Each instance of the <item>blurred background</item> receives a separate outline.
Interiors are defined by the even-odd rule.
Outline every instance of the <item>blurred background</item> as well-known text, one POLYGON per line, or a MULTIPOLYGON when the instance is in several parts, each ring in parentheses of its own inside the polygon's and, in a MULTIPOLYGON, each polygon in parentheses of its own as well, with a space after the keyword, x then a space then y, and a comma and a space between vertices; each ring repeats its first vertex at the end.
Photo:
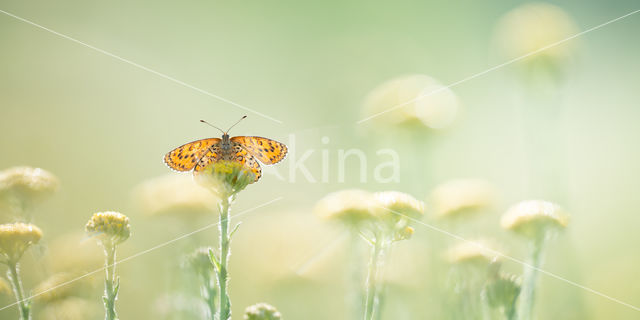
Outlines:
MULTIPOLYGON (((427 203, 435 187, 453 179, 481 179, 494 187, 496 199, 478 215, 454 225, 440 222, 428 214, 423 220, 469 238, 492 237, 504 254, 523 259, 525 247, 521 240, 499 227, 500 216, 516 201, 540 198, 558 203, 572 215, 568 229, 550 244, 543 269, 636 306, 640 305, 638 212, 640 183, 639 104, 640 44, 637 40, 640 17, 633 15, 560 45, 531 59, 524 59, 445 90, 366 122, 356 122, 421 94, 425 88, 440 88, 638 9, 637 1, 551 1, 551 16, 514 11, 529 8, 525 1, 398 1, 374 4, 366 1, 251 1, 237 2, 203 1, 163 2, 151 1, 0 1, 0 9, 279 120, 272 121, 19 20, 0 13, 0 169, 24 165, 44 168, 59 177, 60 191, 33 211, 33 220, 44 232, 43 240, 23 262, 25 286, 29 291, 56 272, 100 268, 100 247, 83 237, 84 225, 94 211, 116 210, 130 216, 133 236, 118 249, 121 259, 217 221, 216 210, 193 216, 148 213, 138 191, 145 181, 173 173, 161 162, 165 152, 194 139, 219 136, 219 132, 198 122, 201 118, 225 129, 244 114, 250 116, 231 131, 231 135, 258 135, 280 140, 291 147, 287 161, 268 169, 261 180, 240 193, 231 213, 240 213, 282 196, 278 201, 243 215, 232 245, 230 294, 236 319, 249 304, 264 301, 275 305, 286 319, 350 319, 346 238, 342 228, 313 215, 314 204, 329 192, 349 188, 404 191, 427 203), (399 158, 399 179, 385 182, 374 178, 374 169, 391 158, 377 153, 381 149, 392 149, 399 158), (345 181, 339 180, 340 150, 360 149, 367 159, 366 182, 359 176, 362 165, 355 156, 345 160, 345 181), (312 179, 305 175, 299 164, 306 166, 312 179), (75 263, 97 253, 97 259, 75 263)), ((118 265, 122 283, 118 305, 121 319, 182 319, 198 289, 181 265, 185 255, 197 247, 216 244, 217 228, 211 228, 118 265)), ((387 272, 388 292, 383 319, 452 319, 446 300, 448 271, 433 264, 456 239, 417 224, 414 237, 393 247, 387 272)), ((636 319, 638 311, 542 274, 536 309, 540 319, 636 319)), ((87 308, 101 315, 101 273, 82 295, 87 308)), ((0 311, 1 319, 15 318, 15 307, 0 311)), ((506 261, 504 267, 518 274, 522 266, 506 261)), ((2 306, 14 301, 10 295, 1 295, 2 306)))

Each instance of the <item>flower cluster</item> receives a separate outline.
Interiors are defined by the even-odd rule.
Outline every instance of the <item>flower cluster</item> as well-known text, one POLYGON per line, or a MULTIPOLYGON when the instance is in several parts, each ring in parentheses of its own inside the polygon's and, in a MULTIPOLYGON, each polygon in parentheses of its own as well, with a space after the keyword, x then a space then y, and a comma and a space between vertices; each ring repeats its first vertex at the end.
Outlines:
POLYGON ((209 214, 216 210, 219 199, 212 197, 211 193, 206 189, 194 183, 192 177, 184 175, 176 175, 173 174, 148 180, 135 189, 135 197, 139 204, 141 210, 148 215, 154 215, 177 214, 190 216, 209 214))
POLYGON ((555 230, 560 230, 565 228, 569 221, 568 215, 557 205, 550 202, 538 200, 531 200, 518 203, 509 209, 503 216, 501 220, 502 227, 530 239, 536 239, 545 237, 555 230))
POLYGON ((470 179, 461 179, 459 180, 453 180, 437 186, 431 194, 430 198, 435 216, 439 218, 454 219, 470 215, 490 206, 495 202, 495 189, 487 182, 482 180, 470 179))
POLYGON ((499 259, 498 251, 492 249, 493 245, 489 243, 489 241, 481 239, 482 240, 470 241, 465 241, 458 244, 449 249, 447 253, 447 260, 453 264, 481 266, 485 267, 499 259))
POLYGON ((281 320, 282 317, 279 311, 274 307, 266 303, 259 303, 246 308, 244 318, 246 320, 281 320))
POLYGON ((529 3, 516 8, 505 15, 499 23, 496 32, 496 39, 503 55, 508 59, 514 59, 530 54, 523 62, 530 63, 536 60, 541 60, 553 64, 560 64, 573 54, 576 45, 569 43, 559 46, 547 47, 576 34, 578 29, 573 21, 565 11, 555 5, 543 3, 529 3), (530 55, 533 51, 536 55, 530 55))
POLYGON ((0 224, 0 255, 2 258, 0 262, 14 264, 18 262, 26 250, 32 245, 38 243, 42 235, 42 231, 37 227, 35 225, 22 223, 0 224))
POLYGON ((123 242, 129 238, 131 232, 128 217, 118 212, 108 211, 106 212, 100 212, 93 214, 93 215, 86 225, 85 230, 90 235, 98 237, 101 241, 106 242, 110 245, 116 245, 123 242))
POLYGON ((362 190, 352 189, 331 193, 318 202, 315 209, 317 215, 330 220, 335 220, 362 231, 372 231, 375 235, 379 233, 389 235, 396 240, 408 239, 413 234, 413 230, 409 225, 412 220, 420 219, 424 212, 424 203, 409 195, 401 192, 391 191, 371 193, 362 190))
POLYGON ((22 198, 37 198, 48 195, 56 191, 59 185, 58 179, 51 173, 43 169, 24 166, 19 167, 13 167, 0 172, 0 194, 4 194, 11 193, 22 198))
POLYGON ((363 112, 365 117, 374 117, 376 123, 389 126, 396 126, 414 128, 442 129, 450 126, 457 116, 459 105, 459 99, 452 91, 429 76, 420 74, 412 74, 398 77, 387 81, 372 90, 365 102, 363 112), (435 91, 439 94, 431 94, 435 91))
POLYGON ((210 189, 215 194, 221 197, 226 197, 233 196, 255 181, 256 176, 252 171, 239 162, 222 160, 216 162, 212 165, 208 166, 202 171, 194 174, 195 179, 202 185, 210 189))

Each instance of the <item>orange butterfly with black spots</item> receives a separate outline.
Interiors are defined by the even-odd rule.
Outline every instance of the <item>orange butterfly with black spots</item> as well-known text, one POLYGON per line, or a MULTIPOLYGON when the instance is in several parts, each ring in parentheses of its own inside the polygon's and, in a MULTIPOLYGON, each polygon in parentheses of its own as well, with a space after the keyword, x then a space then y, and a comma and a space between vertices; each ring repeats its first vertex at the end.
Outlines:
POLYGON ((271 139, 255 136, 236 136, 230 138, 227 132, 247 116, 244 116, 225 132, 201 119, 201 121, 223 132, 222 138, 209 138, 195 141, 188 143, 176 148, 165 155, 164 161, 167 166, 177 171, 190 171, 199 172, 211 164, 221 160, 232 161, 239 162, 255 174, 255 181, 258 181, 261 176, 261 167, 257 160, 267 165, 275 164, 281 161, 286 157, 288 150, 286 145, 271 139))

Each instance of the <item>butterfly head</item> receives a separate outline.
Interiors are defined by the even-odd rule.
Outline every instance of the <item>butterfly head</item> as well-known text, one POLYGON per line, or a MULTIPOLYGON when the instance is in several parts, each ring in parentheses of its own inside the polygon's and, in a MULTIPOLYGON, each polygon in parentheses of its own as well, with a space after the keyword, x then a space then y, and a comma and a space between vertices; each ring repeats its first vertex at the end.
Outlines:
POLYGON ((225 131, 215 126, 204 120, 201 120, 199 121, 217 129, 223 133, 222 140, 223 138, 223 143, 224 141, 228 142, 229 141, 229 137, 228 132, 236 125, 248 116, 245 115, 235 123, 225 131))

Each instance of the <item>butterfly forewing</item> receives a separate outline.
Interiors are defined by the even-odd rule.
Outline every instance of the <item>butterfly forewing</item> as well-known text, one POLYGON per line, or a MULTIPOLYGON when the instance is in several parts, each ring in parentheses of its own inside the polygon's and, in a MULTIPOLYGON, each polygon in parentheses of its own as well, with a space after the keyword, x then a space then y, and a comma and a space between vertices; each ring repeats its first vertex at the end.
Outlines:
POLYGON ((178 171, 189 171, 193 169, 211 148, 213 145, 220 145, 221 139, 217 138, 209 138, 191 142, 181 146, 167 153, 164 158, 164 162, 171 168, 178 171))
POLYGON ((238 136, 230 138, 230 140, 240 145, 261 162, 265 164, 274 164, 280 162, 286 157, 288 150, 285 144, 267 138, 255 136, 238 136))

